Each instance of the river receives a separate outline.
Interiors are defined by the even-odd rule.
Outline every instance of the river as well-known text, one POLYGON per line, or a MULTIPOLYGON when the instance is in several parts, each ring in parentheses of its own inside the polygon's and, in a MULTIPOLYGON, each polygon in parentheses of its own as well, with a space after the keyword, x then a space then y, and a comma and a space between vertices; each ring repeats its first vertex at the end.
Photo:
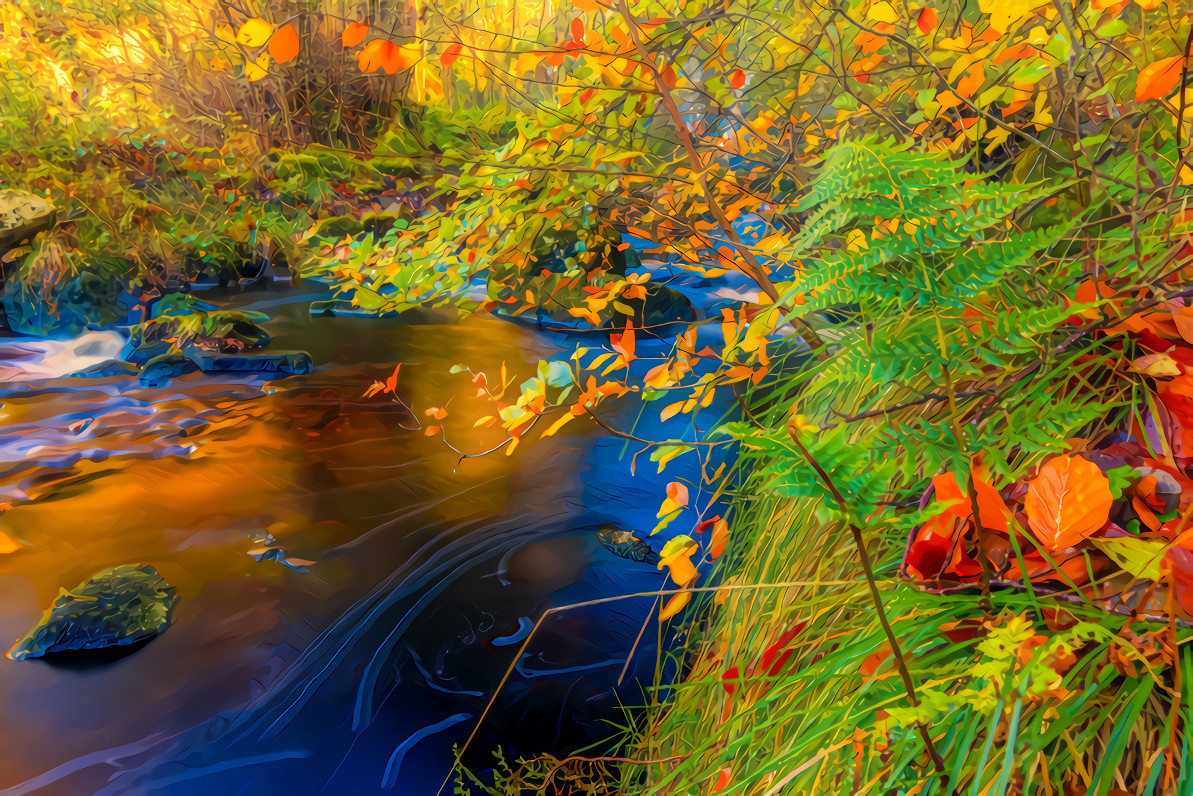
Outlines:
MULTIPOLYGON (((141 650, 117 660, 0 660, 0 793, 63 796, 114 794, 434 794, 452 764, 452 746, 469 734, 534 620, 548 607, 661 587, 664 577, 654 567, 615 556, 598 544, 594 530, 605 521, 646 535, 668 480, 695 472, 695 456, 682 457, 663 478, 644 454, 632 476, 628 444, 577 421, 556 436, 514 451, 461 459, 437 436, 426 436, 423 407, 446 406, 445 437, 462 449, 485 450, 500 436, 471 426, 483 409, 468 373, 449 373, 458 364, 495 379, 504 364, 516 384, 531 376, 538 359, 567 353, 569 344, 484 315, 451 322, 430 312, 400 321, 310 316, 304 296, 257 293, 221 301, 267 309, 273 349, 302 349, 313 355, 314 373, 277 380, 191 373, 160 389, 143 388, 131 376, 43 377, 24 343, 3 340, 0 353, 8 378, 0 395, 0 500, 10 503, 0 526, 21 547, 0 557, 0 639, 7 645, 26 632, 58 593, 108 565, 152 564, 180 593, 172 627, 141 650), (401 362, 397 393, 408 406, 363 394, 401 362), (264 544, 278 546, 291 564, 249 555, 264 544)), ((536 636, 475 742, 469 762, 482 769, 498 743, 515 755, 565 750, 608 734, 608 720, 623 720, 618 703, 640 704, 656 666, 656 630, 647 631, 619 688, 617 684, 631 646, 654 605, 653 598, 634 599, 555 615, 536 636)), ((611 420, 631 424, 642 408, 630 402, 611 420)), ((671 531, 692 528, 686 515, 671 531)))

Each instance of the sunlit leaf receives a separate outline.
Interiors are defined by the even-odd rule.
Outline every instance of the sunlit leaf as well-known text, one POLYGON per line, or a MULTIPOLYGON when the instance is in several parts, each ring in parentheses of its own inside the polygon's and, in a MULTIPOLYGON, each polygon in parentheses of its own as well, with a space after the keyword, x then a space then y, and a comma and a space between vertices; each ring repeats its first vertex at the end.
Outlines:
POLYGON ((245 62, 244 72, 246 79, 252 82, 258 81, 266 77, 268 73, 269 57, 268 53, 263 53, 253 62, 245 62))
POLYGON ((1101 538, 1095 537, 1089 541, 1109 557, 1125 571, 1138 578, 1154 581, 1161 580, 1161 566, 1170 543, 1166 539, 1131 537, 1101 538))
POLYGON ((346 48, 351 48, 361 43, 368 33, 369 27, 366 23, 360 22, 354 22, 347 25, 341 36, 342 45, 346 48))
POLYGON ((686 591, 673 595, 661 608, 659 616, 659 621, 663 623, 681 611, 691 601, 691 592, 686 591))
POLYGON ((462 51, 462 45, 457 42, 448 46, 440 56, 440 61, 442 65, 446 67, 451 65, 456 59, 462 51))
POLYGON ((269 54, 275 63, 284 64, 293 60, 297 55, 300 47, 298 34, 292 24, 286 24, 275 31, 269 40, 269 54))
POLYGON ((269 39, 274 29, 273 25, 263 18, 253 18, 242 24, 237 32, 236 41, 245 47, 254 48, 264 45, 269 39))
POLYGON ((1044 464, 1035 478, 1028 482, 1025 509, 1029 526, 1037 538, 1050 552, 1072 546, 1101 529, 1108 520, 1113 497, 1107 477, 1095 464, 1083 458, 1064 455, 1052 459, 1044 464))
POLYGON ((1140 71, 1136 81, 1135 100, 1139 102, 1162 98, 1169 94, 1176 86, 1182 73, 1183 56, 1174 56, 1153 62, 1140 71))

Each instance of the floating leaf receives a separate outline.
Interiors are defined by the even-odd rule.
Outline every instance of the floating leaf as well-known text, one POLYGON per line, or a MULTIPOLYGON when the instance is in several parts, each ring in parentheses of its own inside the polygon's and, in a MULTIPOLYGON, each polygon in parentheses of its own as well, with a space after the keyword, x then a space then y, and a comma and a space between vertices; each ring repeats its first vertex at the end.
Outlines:
POLYGON ((1043 465, 1038 475, 1029 482, 1024 504, 1029 526, 1037 538, 1048 550, 1053 551, 1073 546, 1103 527, 1107 522, 1113 498, 1107 477, 1094 463, 1082 458, 1065 455, 1056 457, 1043 465))
POLYGON ((366 23, 358 22, 354 22, 347 25, 341 36, 342 45, 346 48, 351 48, 361 43, 367 35, 369 27, 366 23))
POLYGON ((263 18, 253 18, 242 24, 236 35, 236 41, 245 47, 254 48, 262 46, 268 41, 274 30, 273 25, 263 18))
POLYGON ((299 51, 299 37, 293 25, 287 24, 277 30, 269 39, 269 53, 275 63, 282 64, 292 61, 297 55, 299 51))

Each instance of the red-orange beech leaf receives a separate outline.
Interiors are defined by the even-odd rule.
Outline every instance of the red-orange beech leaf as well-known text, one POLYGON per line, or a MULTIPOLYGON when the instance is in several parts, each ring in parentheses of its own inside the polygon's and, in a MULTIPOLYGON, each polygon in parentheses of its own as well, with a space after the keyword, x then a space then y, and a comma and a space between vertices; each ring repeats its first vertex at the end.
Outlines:
POLYGON ((579 17, 575 17, 570 24, 570 32, 573 41, 580 43, 584 42, 585 34, 585 27, 583 19, 579 17))
POLYGON ((299 38, 293 24, 287 24, 274 31, 269 41, 269 53, 274 62, 278 64, 284 64, 293 60, 299 52, 299 38))
POLYGON ((986 529, 1005 533, 1009 533, 1011 512, 999 492, 990 481, 987 469, 980 462, 976 462, 970 472, 976 498, 978 518, 982 527, 986 529))
POLYGON ((722 769, 721 769, 712 788, 712 792, 715 793, 725 789, 729 786, 732 772, 732 768, 727 767, 722 769))
POLYGON ((1181 75, 1183 57, 1178 55, 1156 61, 1141 70, 1137 78, 1135 97, 1136 102, 1162 98, 1168 94, 1176 87, 1181 75))
POLYGON ((920 11, 917 21, 917 26, 921 33, 928 35, 936 28, 937 24, 938 15, 936 10, 932 8, 925 8, 920 11))
POLYGON ((738 69, 731 74, 729 80, 729 85, 734 89, 740 89, 744 87, 745 83, 745 75, 742 70, 738 69))
POLYGON ((351 48, 361 43, 367 35, 369 27, 366 23, 360 22, 354 22, 347 25, 341 36, 342 45, 346 48, 351 48))
POLYGON ((1083 458, 1064 455, 1052 459, 1043 465, 1036 477, 1029 481, 1024 505, 1030 529, 1047 550, 1054 551, 1073 546, 1102 528, 1108 520, 1113 499, 1108 479, 1096 465, 1083 458))

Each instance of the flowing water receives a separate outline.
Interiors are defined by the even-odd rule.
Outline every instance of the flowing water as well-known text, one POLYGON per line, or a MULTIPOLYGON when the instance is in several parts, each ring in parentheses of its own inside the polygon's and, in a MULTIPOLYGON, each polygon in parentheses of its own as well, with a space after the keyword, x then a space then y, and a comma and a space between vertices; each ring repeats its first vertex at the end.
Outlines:
MULTIPOLYGON (((559 347, 510 323, 479 316, 450 324, 428 315, 418 324, 308 316, 305 304, 270 299, 272 349, 306 349, 318 365, 312 374, 279 380, 190 374, 161 389, 147 389, 125 374, 73 378, 60 374, 102 360, 114 343, 101 334, 69 344, 0 345, 0 500, 8 503, 0 528, 21 547, 0 557, 0 643, 9 644, 28 630, 55 596, 104 566, 151 563, 180 593, 172 628, 142 649, 120 660, 0 661, 0 793, 57 796, 154 793, 435 794, 452 761, 451 745, 468 735, 534 619, 548 606, 660 587, 662 577, 653 567, 612 556, 594 540, 597 522, 614 521, 645 534, 664 487, 649 462, 631 478, 626 446, 581 427, 518 451, 462 458, 424 428, 434 422, 462 450, 483 451, 500 441, 500 433, 471 427, 486 410, 468 373, 449 373, 459 363, 496 381, 504 366, 516 386, 559 347), (374 379, 385 379, 398 361, 397 392, 404 403, 362 396, 374 379), (249 552, 276 545, 287 560, 258 560, 249 552), (441 422, 422 413, 432 405, 449 409, 441 422)), ((601 736, 619 701, 642 699, 633 677, 648 677, 655 665, 650 642, 641 648, 620 693, 613 687, 654 600, 642 598, 556 616, 536 637, 475 744, 479 751, 500 743, 520 753, 562 748, 601 736)))

